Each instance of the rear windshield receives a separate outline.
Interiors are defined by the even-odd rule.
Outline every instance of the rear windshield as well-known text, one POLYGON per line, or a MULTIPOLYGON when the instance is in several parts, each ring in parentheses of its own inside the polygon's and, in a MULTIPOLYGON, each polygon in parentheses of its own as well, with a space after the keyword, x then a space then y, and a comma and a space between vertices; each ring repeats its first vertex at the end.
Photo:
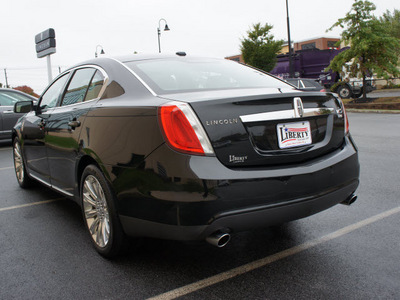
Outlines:
POLYGON ((161 59, 137 61, 125 62, 125 64, 137 74, 152 90, 158 94, 188 92, 192 92, 206 90, 216 90, 241 88, 287 88, 291 86, 267 74, 245 66, 236 62, 220 59, 194 59, 181 58, 179 59, 161 59))

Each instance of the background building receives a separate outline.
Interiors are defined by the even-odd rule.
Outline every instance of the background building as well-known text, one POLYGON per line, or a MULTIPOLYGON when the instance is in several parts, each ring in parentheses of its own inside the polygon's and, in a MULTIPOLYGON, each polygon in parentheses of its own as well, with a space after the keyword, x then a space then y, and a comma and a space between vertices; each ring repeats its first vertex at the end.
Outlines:
MULTIPOLYGON (((336 49, 338 50, 342 47, 336 47, 335 44, 340 40, 339 38, 327 37, 318 37, 320 38, 315 38, 301 41, 293 43, 293 50, 295 51, 313 49, 325 50, 332 49, 336 49)), ((239 62, 244 63, 244 61, 242 55, 235 55, 233 56, 225 57, 226 59, 233 60, 239 62)), ((279 54, 285 54, 289 52, 289 49, 287 41, 282 47, 281 51, 279 51, 279 54)))
POLYGON ((327 50, 328 49, 335 49, 340 50, 340 45, 339 47, 335 46, 338 41, 341 39, 338 38, 320 37, 318 38, 310 39, 294 43, 294 48, 293 46, 294 51, 313 49, 327 50))

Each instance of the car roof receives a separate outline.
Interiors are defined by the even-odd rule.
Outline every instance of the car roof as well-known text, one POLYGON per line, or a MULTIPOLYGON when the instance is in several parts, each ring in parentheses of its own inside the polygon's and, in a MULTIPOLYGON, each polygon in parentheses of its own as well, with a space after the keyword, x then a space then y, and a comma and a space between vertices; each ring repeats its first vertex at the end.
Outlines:
POLYGON ((37 100, 37 98, 33 96, 18 90, 7 88, 0 88, 0 92, 7 91, 5 92, 10 92, 20 94, 30 98, 32 98, 32 100, 37 100))

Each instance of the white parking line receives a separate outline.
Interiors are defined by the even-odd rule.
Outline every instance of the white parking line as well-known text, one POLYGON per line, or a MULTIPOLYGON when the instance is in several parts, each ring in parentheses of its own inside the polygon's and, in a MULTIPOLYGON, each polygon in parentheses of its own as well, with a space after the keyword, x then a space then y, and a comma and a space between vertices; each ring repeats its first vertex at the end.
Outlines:
POLYGON ((397 207, 348 226, 334 232, 313 240, 304 243, 261 259, 241 266, 205 279, 170 291, 148 299, 155 300, 174 299, 194 292, 221 282, 263 267, 280 260, 299 253, 324 243, 340 237, 356 230, 400 212, 400 207, 397 207))
POLYGON ((0 148, 0 151, 12 150, 12 147, 8 147, 10 148, 0 148))
POLYGON ((64 198, 57 198, 55 199, 47 200, 31 203, 19 205, 9 207, 1 208, 0 207, 0 212, 21 208, 38 205, 45 204, 61 200, 66 199, 64 198))

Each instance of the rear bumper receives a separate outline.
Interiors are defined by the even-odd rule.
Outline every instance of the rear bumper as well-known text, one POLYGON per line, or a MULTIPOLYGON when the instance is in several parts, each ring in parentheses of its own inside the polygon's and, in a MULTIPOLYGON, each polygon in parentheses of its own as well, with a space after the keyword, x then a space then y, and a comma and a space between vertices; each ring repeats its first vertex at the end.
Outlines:
POLYGON ((359 167, 357 150, 350 138, 346 138, 346 142, 342 149, 314 161, 290 167, 277 167, 260 170, 234 170, 226 168, 214 157, 198 157, 188 156, 183 160, 167 157, 171 150, 160 148, 152 156, 152 161, 147 161, 147 166, 154 165, 153 169, 135 170, 127 174, 127 178, 140 178, 133 183, 134 187, 117 193, 117 207, 122 225, 126 233, 131 236, 144 236, 180 240, 200 240, 219 230, 234 232, 278 224, 312 215, 344 201, 354 193, 359 183, 359 167))
POLYGON ((224 212, 214 218, 209 224, 193 226, 184 226, 164 224, 121 215, 120 218, 121 222, 126 234, 133 236, 144 236, 163 239, 180 240, 202 240, 209 236, 216 231, 231 232, 236 232, 250 230, 269 226, 279 224, 306 217, 329 208, 348 198, 354 192, 358 185, 358 180, 347 186, 334 191, 327 194, 309 199, 301 199, 289 202, 224 212))

